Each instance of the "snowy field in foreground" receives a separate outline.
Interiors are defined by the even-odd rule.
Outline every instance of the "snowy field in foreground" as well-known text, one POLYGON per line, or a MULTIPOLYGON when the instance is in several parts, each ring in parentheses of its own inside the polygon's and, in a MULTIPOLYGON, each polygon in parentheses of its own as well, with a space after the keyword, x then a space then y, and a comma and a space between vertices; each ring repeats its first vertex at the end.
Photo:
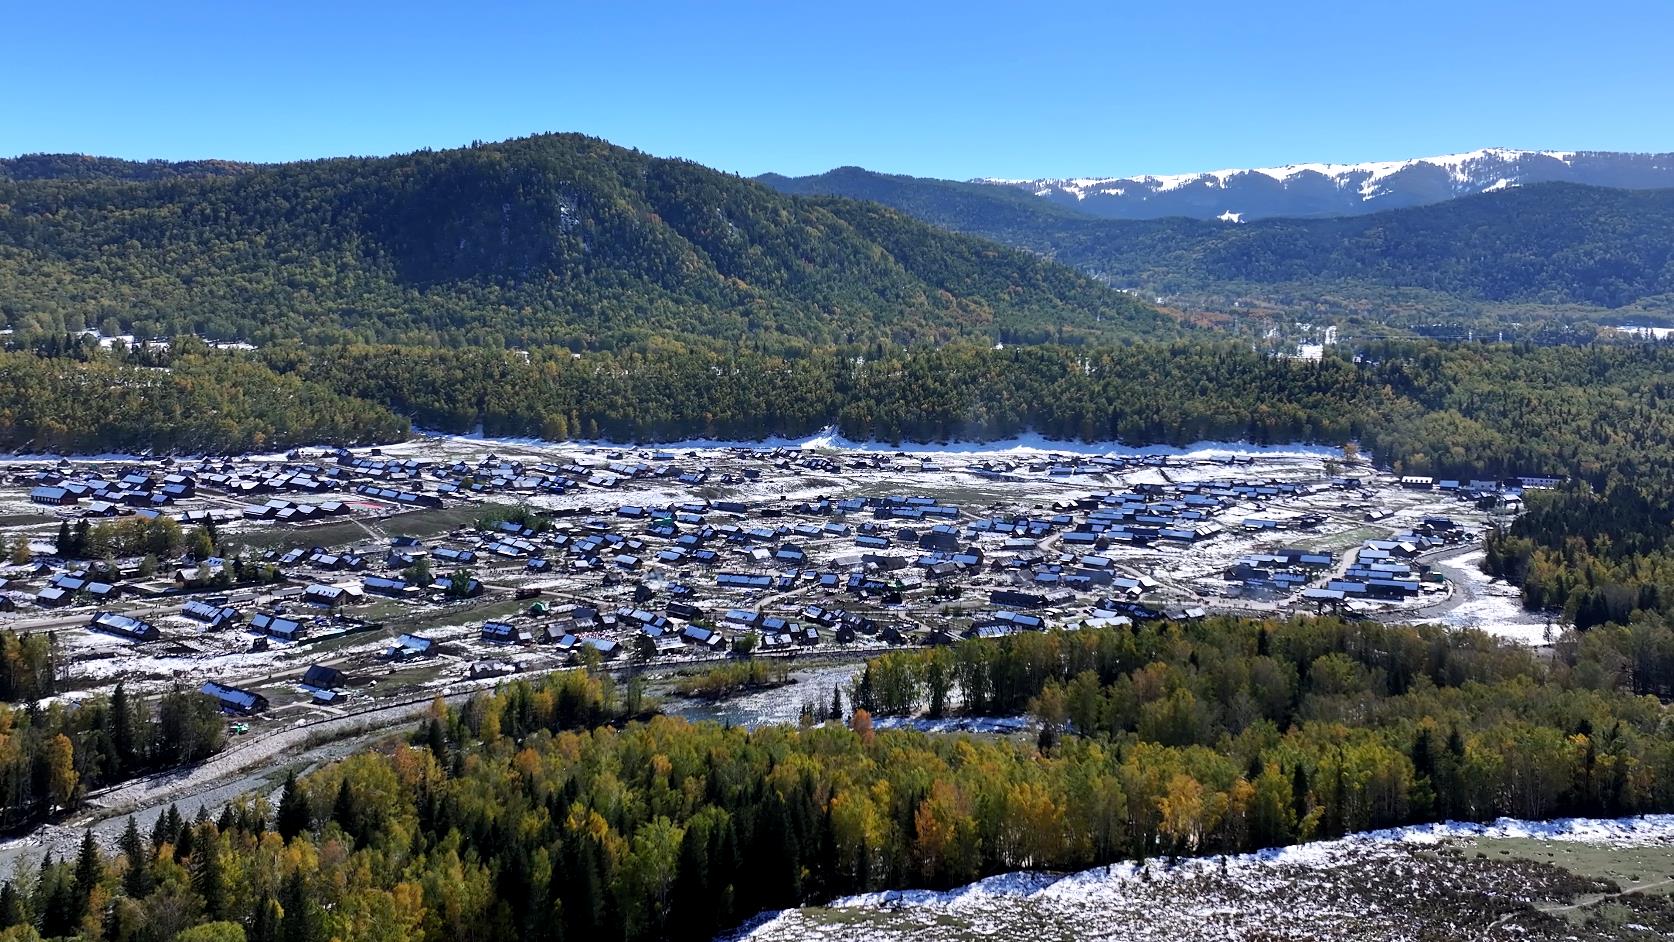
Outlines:
POLYGON ((753 942, 859 939, 911 942, 976 939, 1082 940, 1403 939, 1529 938, 1526 925, 1506 925, 1508 912, 1537 923, 1543 916, 1532 907, 1568 901, 1576 890, 1575 876, 1552 866, 1476 856, 1451 849, 1462 840, 1522 838, 1620 848, 1674 848, 1674 814, 1618 819, 1568 819, 1549 822, 1502 820, 1487 825, 1451 823, 1388 830, 1242 855, 1112 865, 1065 876, 1027 872, 999 875, 950 891, 896 891, 848 897, 823 908, 775 912, 734 938, 753 942))

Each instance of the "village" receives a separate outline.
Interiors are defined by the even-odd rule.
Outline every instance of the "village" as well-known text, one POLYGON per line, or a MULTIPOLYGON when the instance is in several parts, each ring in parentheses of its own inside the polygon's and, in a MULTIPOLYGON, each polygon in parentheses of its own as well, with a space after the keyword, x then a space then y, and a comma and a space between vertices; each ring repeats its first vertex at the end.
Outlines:
POLYGON ((238 733, 323 718, 587 662, 626 670, 745 657, 826 657, 1018 632, 1236 614, 1341 612, 1418 620, 1447 606, 1455 588, 1433 561, 1467 552, 1487 527, 1518 511, 1522 488, 1551 482, 1400 480, 1356 459, 1321 452, 1069 453, 967 450, 918 453, 799 447, 621 449, 433 437, 397 446, 213 459, 46 459, 0 464, 0 524, 12 561, 0 570, 0 628, 50 639, 61 699, 124 686, 132 693, 191 688, 216 701, 238 733), (163 558, 144 549, 172 540, 184 549, 163 558))

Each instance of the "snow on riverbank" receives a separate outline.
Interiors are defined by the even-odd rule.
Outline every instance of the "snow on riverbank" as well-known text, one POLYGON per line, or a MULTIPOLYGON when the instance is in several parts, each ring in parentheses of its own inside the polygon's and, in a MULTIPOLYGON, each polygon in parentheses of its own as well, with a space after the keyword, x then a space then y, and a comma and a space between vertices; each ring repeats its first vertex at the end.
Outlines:
POLYGON ((1032 729, 1036 723, 1028 716, 994 717, 948 717, 939 719, 887 716, 873 718, 874 730, 907 729, 925 733, 961 733, 1006 734, 1032 729))
POLYGON ((1478 549, 1448 561, 1442 566, 1464 600, 1431 620, 1457 628, 1475 628, 1497 636, 1532 645, 1540 645, 1553 641, 1561 630, 1547 615, 1523 609, 1519 588, 1487 574, 1480 568, 1486 552, 1478 549))

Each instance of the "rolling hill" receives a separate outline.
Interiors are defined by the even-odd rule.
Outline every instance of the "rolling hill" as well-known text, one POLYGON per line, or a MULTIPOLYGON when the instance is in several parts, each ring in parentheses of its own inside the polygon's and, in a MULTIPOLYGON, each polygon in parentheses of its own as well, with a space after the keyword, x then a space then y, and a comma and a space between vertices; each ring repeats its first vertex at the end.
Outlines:
POLYGON ((562 345, 593 349, 666 338, 789 349, 833 343, 938 342, 958 338, 1018 341, 1168 334, 1176 328, 1171 318, 1068 268, 975 238, 946 233, 893 210, 840 198, 798 199, 686 161, 655 158, 579 135, 545 135, 501 143, 380 158, 344 158, 258 166, 207 162, 179 165, 40 155, 8 161, 0 180, 0 314, 21 336, 97 327, 144 335, 187 333, 260 342, 365 340, 442 345, 562 345))

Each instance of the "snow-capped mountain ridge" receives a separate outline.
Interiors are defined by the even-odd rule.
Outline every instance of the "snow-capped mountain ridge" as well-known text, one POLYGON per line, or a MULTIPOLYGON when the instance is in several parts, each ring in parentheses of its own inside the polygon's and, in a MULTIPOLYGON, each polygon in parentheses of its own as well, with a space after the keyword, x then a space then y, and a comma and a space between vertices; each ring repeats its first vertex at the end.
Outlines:
POLYGON ((1560 181, 1633 188, 1674 187, 1674 156, 1598 152, 1486 148, 1448 155, 1355 163, 1299 163, 1284 166, 1217 170, 1198 173, 1021 180, 978 178, 975 183, 1014 187, 1094 215, 1122 218, 1153 218, 1176 215, 1202 218, 1345 215, 1418 205, 1530 183, 1560 181))

